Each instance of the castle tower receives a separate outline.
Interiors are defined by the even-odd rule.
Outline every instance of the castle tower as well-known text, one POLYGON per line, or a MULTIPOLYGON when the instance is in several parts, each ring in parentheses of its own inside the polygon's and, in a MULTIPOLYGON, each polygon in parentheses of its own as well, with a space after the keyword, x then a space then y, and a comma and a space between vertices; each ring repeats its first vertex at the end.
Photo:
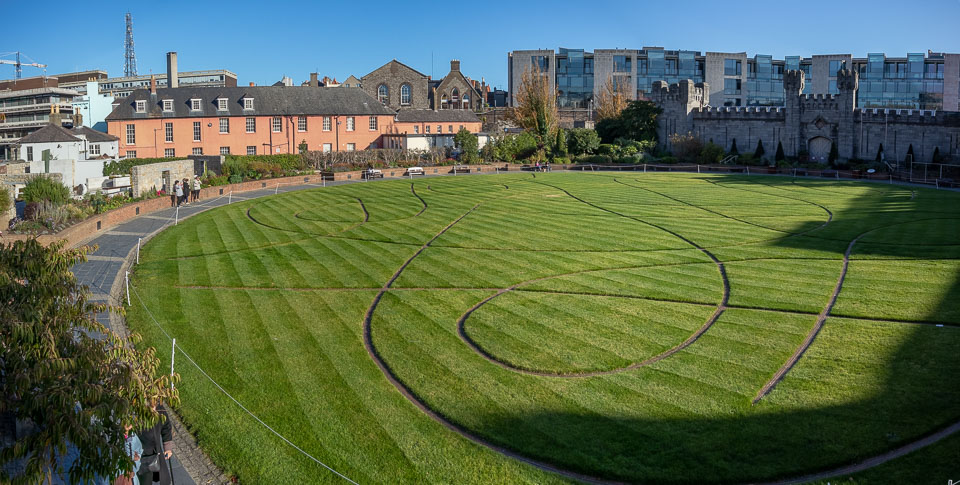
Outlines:
POLYGON ((854 112, 856 108, 856 99, 858 87, 858 74, 855 70, 844 69, 837 72, 837 80, 839 112, 838 135, 837 145, 839 159, 852 159, 856 152, 854 147, 855 141, 855 123, 854 112))
POLYGON ((786 156, 796 156, 805 143, 801 136, 801 120, 802 108, 801 97, 805 85, 804 72, 800 70, 789 70, 784 73, 783 81, 785 96, 785 133, 788 138, 781 140, 784 148, 784 152, 786 156))

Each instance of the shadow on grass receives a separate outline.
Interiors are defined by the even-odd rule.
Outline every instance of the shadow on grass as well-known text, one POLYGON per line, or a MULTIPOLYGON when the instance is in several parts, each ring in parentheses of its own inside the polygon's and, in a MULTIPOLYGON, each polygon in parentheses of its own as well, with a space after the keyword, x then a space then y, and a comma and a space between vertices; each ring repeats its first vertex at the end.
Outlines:
MULTIPOLYGON (((960 420, 960 329, 902 323, 828 319, 821 333, 780 385, 755 407, 748 403, 729 411, 729 418, 692 419, 684 417, 643 420, 585 412, 576 414, 537 410, 518 416, 488 415, 480 435, 527 456, 579 473, 607 479, 661 483, 717 483, 789 479, 852 464, 908 444, 960 420), (873 370, 852 354, 859 349, 882 351, 873 370), (795 391, 805 394, 803 402, 790 400, 795 391), (832 334, 833 345, 824 342, 826 333, 832 334), (850 339, 850 355, 846 355, 845 339, 850 339), (819 371, 824 378, 820 382, 812 372, 819 371), (824 397, 811 403, 810 396, 824 397)), ((832 223, 805 235, 779 239, 768 244, 795 249, 830 250, 842 255, 852 240, 876 227, 893 226, 923 219, 948 219, 933 224, 960 224, 960 194, 948 197, 925 189, 914 195, 911 188, 866 185, 870 190, 833 211, 832 223)), ((810 194, 787 177, 711 177, 713 182, 741 192, 748 199, 756 190, 793 199, 799 204, 810 194)), ((870 257, 960 258, 960 246, 886 244, 855 244, 854 255, 870 257)), ((955 315, 960 307, 960 275, 955 275, 935 309, 922 318, 927 321, 943 321, 945 315, 955 315)), ((789 232, 809 232, 824 221, 802 223, 789 232)), ((954 477, 927 476, 919 469, 916 476, 938 484, 954 477)), ((816 190, 833 190, 841 197, 845 188, 831 185, 816 190)), ((919 244, 926 235, 916 234, 913 240, 919 244)), ((831 197, 827 191, 817 195, 831 197)))

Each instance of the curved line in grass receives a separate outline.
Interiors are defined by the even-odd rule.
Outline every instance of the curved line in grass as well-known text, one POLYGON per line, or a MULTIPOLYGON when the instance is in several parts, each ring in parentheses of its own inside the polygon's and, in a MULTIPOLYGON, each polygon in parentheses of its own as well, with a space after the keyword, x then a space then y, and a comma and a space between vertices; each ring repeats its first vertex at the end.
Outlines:
POLYGON ((410 188, 413 195, 420 201, 422 205, 422 209, 415 215, 412 217, 417 217, 421 215, 428 207, 428 205, 426 201, 416 193, 414 183, 410 183, 410 188))

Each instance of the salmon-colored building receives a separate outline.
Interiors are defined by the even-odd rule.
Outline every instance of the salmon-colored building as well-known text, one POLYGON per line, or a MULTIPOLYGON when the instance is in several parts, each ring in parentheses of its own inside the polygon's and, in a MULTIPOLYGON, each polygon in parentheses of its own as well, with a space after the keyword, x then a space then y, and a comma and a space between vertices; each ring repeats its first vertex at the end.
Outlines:
POLYGON ((278 86, 250 87, 186 87, 139 90, 120 100, 106 119, 109 133, 119 137, 119 154, 128 157, 185 157, 193 155, 242 154, 298 154, 300 144, 305 141, 309 150, 348 151, 382 147, 382 135, 394 131, 395 113, 360 89, 278 86))

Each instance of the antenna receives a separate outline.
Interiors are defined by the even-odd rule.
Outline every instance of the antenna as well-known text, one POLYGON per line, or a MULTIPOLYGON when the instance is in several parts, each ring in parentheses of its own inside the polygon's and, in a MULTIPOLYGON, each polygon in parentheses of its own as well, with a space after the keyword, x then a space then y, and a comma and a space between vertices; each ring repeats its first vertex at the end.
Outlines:
POLYGON ((125 40, 124 44, 125 48, 125 53, 124 76, 126 77, 137 76, 136 57, 135 58, 132 21, 132 17, 130 12, 127 12, 125 17, 126 29, 125 40))

